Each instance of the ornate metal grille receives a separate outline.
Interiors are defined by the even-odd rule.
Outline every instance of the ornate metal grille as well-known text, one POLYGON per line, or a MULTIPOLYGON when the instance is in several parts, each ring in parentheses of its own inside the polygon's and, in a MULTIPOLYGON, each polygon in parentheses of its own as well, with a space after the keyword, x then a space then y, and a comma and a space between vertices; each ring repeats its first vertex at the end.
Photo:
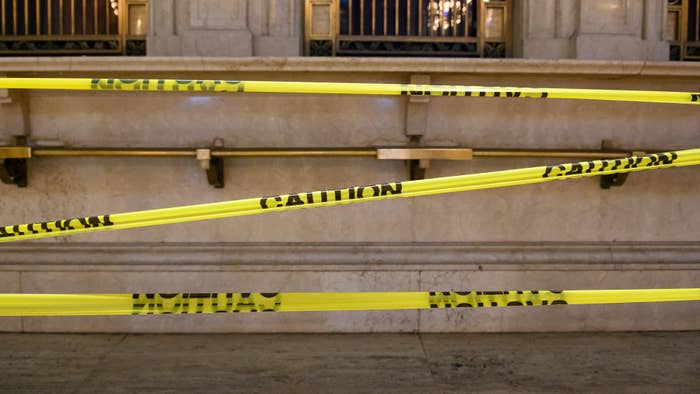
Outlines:
POLYGON ((0 0, 0 55, 63 55, 67 54, 112 55, 145 55, 145 37, 147 25, 147 0, 0 0))
POLYGON ((700 60, 700 0, 668 0, 668 12, 666 34, 670 42, 670 60, 692 60, 696 61, 700 60))
POLYGON ((510 0, 306 0, 306 34, 307 54, 313 56, 349 55, 412 56, 506 57, 510 48, 510 0))

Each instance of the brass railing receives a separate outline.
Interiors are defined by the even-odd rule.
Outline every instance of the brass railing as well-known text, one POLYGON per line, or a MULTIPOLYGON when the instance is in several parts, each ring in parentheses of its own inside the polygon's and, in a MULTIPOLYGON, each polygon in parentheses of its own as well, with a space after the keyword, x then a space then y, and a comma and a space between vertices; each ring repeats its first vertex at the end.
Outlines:
POLYGON ((305 18, 306 22, 306 54, 312 56, 356 55, 409 56, 507 57, 511 49, 510 41, 510 18, 511 0, 306 0, 305 18))
MULTIPOLYGON (((222 140, 216 139, 210 148, 172 148, 156 147, 144 148, 122 147, 91 147, 73 148, 61 146, 29 146, 25 137, 17 137, 14 146, 0 146, 0 182, 23 187, 27 186, 28 174, 27 160, 39 157, 178 157, 195 158, 206 172, 207 180, 214 187, 224 187, 224 158, 255 158, 268 157, 291 158, 306 157, 327 158, 338 157, 375 158, 381 160, 400 160, 405 162, 410 179, 423 179, 431 161, 438 160, 471 160, 475 158, 559 158, 594 160, 595 159, 613 159, 667 150, 629 150, 608 148, 604 140, 601 150, 560 149, 556 150, 538 149, 487 149, 463 147, 408 147, 404 146, 384 147, 306 148, 224 148, 222 140)), ((601 178, 601 187, 618 186, 625 182, 626 174, 615 174, 601 178)))
POLYGON ((670 43, 670 60, 700 60, 700 0, 668 0, 668 12, 666 33, 670 43))
POLYGON ((62 54, 107 55, 145 55, 145 38, 147 26, 147 0, 0 0, 0 55, 58 55, 62 54))

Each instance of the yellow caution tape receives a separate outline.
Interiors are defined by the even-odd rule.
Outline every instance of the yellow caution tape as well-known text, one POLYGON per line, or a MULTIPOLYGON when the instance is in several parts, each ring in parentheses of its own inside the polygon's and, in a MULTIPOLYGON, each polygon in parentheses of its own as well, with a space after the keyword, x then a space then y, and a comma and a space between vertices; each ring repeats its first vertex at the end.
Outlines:
POLYGON ((438 178, 423 180, 387 183, 272 196, 134 212, 92 216, 0 227, 0 242, 6 242, 99 231, 141 227, 165 224, 284 211, 305 208, 428 195, 536 183, 582 177, 700 164, 700 148, 624 158, 581 162, 438 178))
POLYGON ((122 315, 265 312, 341 311, 364 310, 387 310, 477 307, 531 306, 635 303, 687 301, 700 301, 700 288, 676 289, 588 290, 552 291, 548 290, 508 291, 378 292, 238 293, 145 293, 123 294, 0 294, 0 316, 57 316, 80 315, 122 315))
POLYGON ((46 89, 69 90, 110 91, 210 92, 281 93, 316 94, 385 95, 428 96, 462 96, 485 97, 566 99, 621 101, 686 104, 700 104, 700 93, 692 92, 648 91, 591 89, 553 88, 496 87, 448 85, 394 84, 311 82, 212 80, 143 79, 87 78, 0 78, 0 88, 9 89, 46 89))

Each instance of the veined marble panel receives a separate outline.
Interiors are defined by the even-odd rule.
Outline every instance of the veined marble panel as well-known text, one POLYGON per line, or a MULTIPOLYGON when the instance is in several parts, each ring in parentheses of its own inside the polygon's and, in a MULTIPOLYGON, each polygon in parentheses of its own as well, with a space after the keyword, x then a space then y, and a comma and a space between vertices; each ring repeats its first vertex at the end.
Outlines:
POLYGON ((247 0, 189 0, 190 20, 190 27, 194 29, 199 29, 210 30, 215 29, 228 30, 247 29, 247 0))
POLYGON ((637 0, 588 0, 580 2, 581 8, 581 15, 580 30, 581 34, 617 34, 630 35, 641 37, 641 33, 644 9, 644 2, 637 0))
POLYGON ((530 0, 525 6, 525 10, 527 17, 527 35, 526 39, 534 39, 555 38, 557 0, 530 0))

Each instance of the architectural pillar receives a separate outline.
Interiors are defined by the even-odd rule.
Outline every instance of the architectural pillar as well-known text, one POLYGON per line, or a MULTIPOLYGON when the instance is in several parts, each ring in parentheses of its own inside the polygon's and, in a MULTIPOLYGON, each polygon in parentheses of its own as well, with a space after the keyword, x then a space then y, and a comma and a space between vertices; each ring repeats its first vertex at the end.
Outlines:
POLYGON ((664 61, 669 59, 669 44, 664 39, 664 17, 666 13, 666 1, 659 0, 524 0, 516 11, 516 17, 522 18, 519 30, 515 32, 516 54, 520 54, 525 58, 561 58, 607 60, 649 60, 664 61))
POLYGON ((250 28, 253 35, 253 51, 255 56, 298 56, 302 54, 302 39, 303 33, 302 29, 304 4, 301 0, 249 0, 248 12, 250 28))
POLYGON ((302 0, 153 0, 149 2, 151 20, 151 27, 148 38, 148 56, 297 56, 301 54, 303 10, 302 0))

